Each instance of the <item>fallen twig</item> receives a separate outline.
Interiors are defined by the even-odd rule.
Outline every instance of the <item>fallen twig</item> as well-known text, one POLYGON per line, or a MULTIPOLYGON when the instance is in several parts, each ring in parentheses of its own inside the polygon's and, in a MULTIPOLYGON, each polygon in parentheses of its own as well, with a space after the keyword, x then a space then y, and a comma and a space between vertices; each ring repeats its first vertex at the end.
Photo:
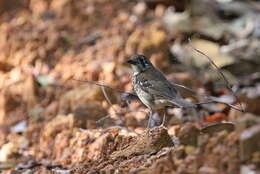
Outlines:
POLYGON ((98 82, 91 81, 85 80, 75 79, 71 79, 73 80, 81 82, 84 82, 96 85, 102 87, 108 88, 116 91, 120 93, 125 93, 125 91, 119 90, 117 89, 104 84, 102 84, 98 82))
POLYGON ((173 85, 175 85, 177 87, 185 89, 199 96, 201 96, 205 98, 205 99, 209 99, 208 101, 204 101, 197 103, 195 103, 195 105, 199 105, 213 103, 221 103, 226 105, 234 109, 239 111, 243 112, 245 111, 241 110, 242 109, 238 107, 229 103, 222 101, 221 102, 218 98, 211 96, 210 96, 203 94, 197 92, 185 86, 178 84, 174 83, 173 85))
MULTIPOLYGON (((227 88, 233 95, 236 99, 240 106, 241 107, 237 107, 228 103, 223 102, 219 102, 219 103, 223 103, 228 105, 233 108, 242 112, 246 112, 245 111, 238 97, 232 89, 230 84, 229 83, 227 79, 223 73, 210 57, 201 51, 197 49, 194 47, 193 46, 191 42, 191 40, 189 37, 189 43, 192 49, 199 53, 200 54, 206 57, 212 65, 217 71, 219 74, 224 80, 225 84, 227 88)), ((218 102, 217 100, 216 102, 218 102)))
MULTIPOLYGON (((123 112, 116 112, 116 111, 113 107, 113 105, 107 94, 105 90, 105 88, 108 88, 116 91, 122 94, 121 96, 122 99, 127 101, 129 99, 131 101, 140 99, 136 95, 130 92, 125 92, 109 86, 104 84, 102 84, 98 82, 96 82, 84 80, 72 79, 74 80, 82 82, 86 82, 91 84, 94 85, 100 86, 104 96, 107 101, 114 111, 114 113, 110 114, 107 115, 96 121, 97 124, 101 124, 99 123, 106 119, 111 118, 112 115, 118 115, 131 112, 142 112, 147 113, 144 111, 137 111, 131 110, 123 112)), ((129 105, 128 101, 127 104, 129 105)))

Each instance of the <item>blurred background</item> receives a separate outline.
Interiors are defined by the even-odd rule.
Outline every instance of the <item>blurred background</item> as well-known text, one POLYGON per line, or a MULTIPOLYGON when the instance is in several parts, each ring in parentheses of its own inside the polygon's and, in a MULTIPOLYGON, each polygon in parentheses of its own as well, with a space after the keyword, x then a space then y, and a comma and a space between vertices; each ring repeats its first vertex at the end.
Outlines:
MULTIPOLYGON (((111 101, 112 105, 107 102, 99 86, 81 82, 72 79, 96 81, 126 92, 132 92, 131 75, 131 68, 124 62, 135 54, 143 54, 150 58, 152 63, 167 75, 168 79, 173 82, 184 85, 198 92, 215 97, 222 101, 239 106, 237 99, 227 88, 224 80, 211 65, 205 56, 197 53, 190 45, 210 56, 225 75, 246 111, 242 113, 222 104, 215 103, 201 106, 196 112, 184 109, 171 108, 167 110, 169 134, 174 135, 188 122, 199 128, 216 123, 231 122, 236 123, 235 130, 232 135, 225 134, 225 141, 215 140, 227 145, 210 158, 213 172, 232 173, 255 170, 260 161, 259 143, 260 135, 259 121, 260 108, 260 3, 256 0, 104 0, 0 0, 0 171, 15 173, 18 164, 34 160, 54 161, 66 165, 73 165, 83 160, 99 157, 99 152, 89 150, 85 152, 83 146, 76 143, 84 140, 86 146, 94 141, 99 135, 88 135, 88 140, 80 132, 80 128, 91 130, 105 130, 109 127, 116 127, 127 128, 126 132, 131 130, 142 133, 145 129, 147 121, 146 113, 147 109, 139 102, 134 102, 128 105, 122 99, 121 94, 114 90, 106 89, 106 93, 111 101), (249 135, 249 140, 240 137, 243 133, 249 135), (217 165, 223 157, 227 157, 221 164, 217 165), (231 148, 236 150, 227 155, 231 148), (110 117, 100 121, 105 115, 110 117), (82 153, 76 153, 81 147, 82 153)), ((181 90, 183 96, 194 103, 205 100, 202 96, 194 96, 189 91, 181 90)), ((184 160, 182 166, 177 165, 176 170, 190 170, 183 165, 190 163, 184 160)), ((208 162, 202 161, 194 171, 198 174, 200 167, 208 162)), ((40 173, 48 173, 49 169, 36 169, 40 173)), ((205 155, 212 154, 213 148, 209 149, 205 155)), ((202 173, 207 169, 203 168, 202 173)))

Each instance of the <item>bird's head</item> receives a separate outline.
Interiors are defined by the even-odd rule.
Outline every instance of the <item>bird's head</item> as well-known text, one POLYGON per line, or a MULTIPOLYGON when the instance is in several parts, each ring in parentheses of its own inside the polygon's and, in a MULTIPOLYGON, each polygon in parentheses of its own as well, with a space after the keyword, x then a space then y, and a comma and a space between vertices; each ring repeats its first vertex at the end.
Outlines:
POLYGON ((145 56, 141 55, 136 55, 132 57, 126 62, 130 64, 131 64, 132 68, 134 72, 134 74, 137 74, 143 72, 152 67, 154 66, 152 64, 145 56))

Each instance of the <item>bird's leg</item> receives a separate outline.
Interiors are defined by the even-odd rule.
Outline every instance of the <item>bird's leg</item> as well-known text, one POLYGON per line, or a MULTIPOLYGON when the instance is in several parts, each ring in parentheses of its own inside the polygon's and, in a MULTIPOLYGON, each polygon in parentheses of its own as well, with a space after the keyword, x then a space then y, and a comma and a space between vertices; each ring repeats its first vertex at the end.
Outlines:
POLYGON ((147 127, 148 130, 151 126, 152 118, 153 114, 153 110, 151 109, 149 109, 149 117, 147 127))
POLYGON ((160 126, 161 127, 165 127, 164 124, 165 124, 166 114, 166 108, 165 108, 163 113, 163 117, 162 122, 160 126))

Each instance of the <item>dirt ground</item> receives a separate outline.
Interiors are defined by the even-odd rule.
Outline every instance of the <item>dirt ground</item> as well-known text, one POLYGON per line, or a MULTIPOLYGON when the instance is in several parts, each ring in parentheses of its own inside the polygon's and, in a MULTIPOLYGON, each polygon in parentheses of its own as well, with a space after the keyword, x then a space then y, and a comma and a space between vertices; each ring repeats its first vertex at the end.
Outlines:
MULTIPOLYGON (((236 0, 225 1, 221 0, 102 0, 19 0, 0 0, 0 174, 46 174, 50 173, 71 174, 127 173, 150 174, 253 174, 260 173, 260 3, 255 0, 242 1, 236 0), (178 88, 184 98, 193 103, 203 102, 213 98, 219 102, 199 105, 196 109, 180 108, 168 108, 166 112, 167 117, 165 126, 156 126, 147 130, 148 110, 139 100, 131 101, 132 84, 131 80, 132 70, 126 62, 134 54, 143 54, 149 58, 154 65, 162 71, 171 82, 183 85, 194 90, 197 94, 182 88, 178 88), (206 57, 194 49, 200 50, 211 58, 220 70, 215 69, 206 57), (91 82, 96 82, 110 86, 102 88, 91 82), (242 107, 246 112, 237 111, 242 107), (223 72, 225 79, 218 73, 223 72)), ((155 124, 160 123, 163 112, 154 113, 155 124)))

